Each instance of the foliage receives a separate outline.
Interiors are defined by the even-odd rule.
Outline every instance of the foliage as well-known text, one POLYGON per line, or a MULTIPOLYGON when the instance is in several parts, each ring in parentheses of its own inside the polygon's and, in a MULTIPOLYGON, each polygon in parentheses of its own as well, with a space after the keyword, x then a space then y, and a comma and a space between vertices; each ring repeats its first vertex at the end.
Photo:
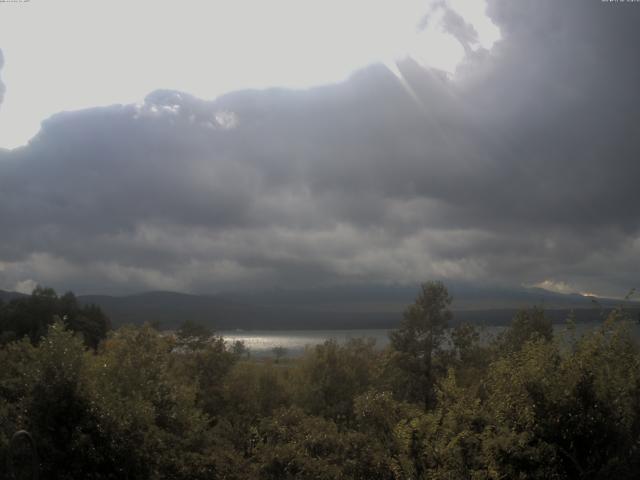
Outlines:
POLYGON ((37 344, 46 333, 49 326, 57 320, 63 321, 70 330, 81 334, 86 345, 95 349, 101 340, 105 338, 110 326, 110 321, 98 306, 92 304, 81 306, 73 293, 69 292, 59 297, 54 290, 49 288, 37 287, 30 296, 14 299, 5 304, 0 303, 0 345, 27 336, 33 344, 37 344))
POLYGON ((399 329, 393 332, 390 337, 392 346, 396 354, 394 359, 400 369, 404 371, 406 375, 407 398, 413 401, 423 401, 426 410, 434 405, 435 397, 435 390, 434 385, 436 376, 434 357, 439 351, 443 343, 445 331, 452 316, 449 309, 452 299, 443 283, 434 281, 422 283, 419 294, 414 303, 406 309, 399 329))
POLYGON ((323 416, 341 422, 352 421, 354 416, 353 405, 354 397, 366 391, 372 383, 375 377, 376 361, 378 355, 373 341, 358 339, 352 339, 344 345, 340 345, 334 340, 330 340, 307 351, 305 356, 296 364, 296 399, 310 414, 323 416))
POLYGON ((504 353, 514 352, 522 348, 528 342, 539 338, 545 341, 550 341, 553 337, 553 327, 551 322, 545 315, 544 311, 538 307, 532 307, 532 308, 518 312, 512 322, 509 328, 504 331, 497 340, 496 345, 504 353))
POLYGON ((286 348, 282 346, 277 346, 272 349, 273 356, 274 354, 276 361, 277 364, 284 357, 286 356, 288 352, 286 348))
MULTIPOLYGON (((441 284, 425 284, 415 304, 409 307, 388 351, 379 351, 371 341, 356 338, 342 345, 332 340, 308 349, 302 357, 284 360, 247 358, 246 350, 188 325, 177 337, 159 332, 149 325, 114 330, 93 350, 70 321, 54 320, 34 343, 29 335, 0 346, 0 465, 6 465, 10 435, 18 429, 28 429, 36 440, 41 457, 41 478, 74 479, 386 479, 625 479, 636 478, 640 467, 640 352, 623 311, 615 310, 601 326, 580 337, 554 340, 550 326, 539 308, 519 313, 505 333, 487 344, 473 325, 459 325, 447 331, 449 297, 441 284), (432 363, 427 385, 425 371, 426 356, 432 363), (430 387, 429 408, 425 409, 425 385, 430 387)), ((29 307, 49 315, 48 302, 55 305, 60 299, 44 291, 29 307)), ((5 468, 0 468, 0 480, 8 479, 5 468)))
POLYGON ((213 331, 208 327, 196 322, 189 320, 185 320, 180 326, 176 332, 176 342, 179 347, 187 349, 196 350, 203 348, 210 340, 213 336, 213 331))

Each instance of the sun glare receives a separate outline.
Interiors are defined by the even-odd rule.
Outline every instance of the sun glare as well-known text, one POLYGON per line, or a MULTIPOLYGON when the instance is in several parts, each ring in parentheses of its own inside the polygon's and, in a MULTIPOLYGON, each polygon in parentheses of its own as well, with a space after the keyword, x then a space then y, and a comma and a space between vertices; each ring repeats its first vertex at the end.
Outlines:
POLYGON ((60 0, 56 2, 30 2, 3 12, 0 22, 0 44, 6 61, 0 77, 6 86, 4 102, 0 107, 0 148, 12 148, 26 143, 38 130, 42 120, 58 112, 112 104, 140 102, 151 91, 162 88, 181 90, 208 100, 235 89, 276 87, 301 88, 342 81, 357 69, 380 61, 396 72, 394 62, 410 56, 423 65, 453 74, 465 53, 463 46, 446 28, 443 20, 447 8, 457 12, 477 31, 481 46, 489 46, 495 40, 497 31, 485 14, 485 2, 412 0, 397 2, 391 0, 318 1, 276 0, 269 2, 251 2, 247 0, 173 3, 144 0, 133 2, 115 0, 111 2, 60 0))

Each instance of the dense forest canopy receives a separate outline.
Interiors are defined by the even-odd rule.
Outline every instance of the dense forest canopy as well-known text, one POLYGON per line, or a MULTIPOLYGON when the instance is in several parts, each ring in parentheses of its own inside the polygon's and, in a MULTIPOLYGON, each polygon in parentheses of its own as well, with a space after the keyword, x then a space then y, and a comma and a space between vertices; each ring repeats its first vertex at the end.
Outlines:
POLYGON ((68 329, 81 335, 86 345, 95 349, 101 340, 105 338, 111 322, 98 306, 92 304, 80 306, 75 295, 70 291, 59 297, 54 290, 50 288, 37 287, 30 296, 17 297, 4 304, 0 298, 0 345, 27 336, 32 344, 37 344, 46 333, 50 325, 57 321, 62 321, 68 329))
MULTIPOLYGON (((573 320, 567 319, 568 335, 559 342, 541 308, 522 311, 502 334, 488 342, 481 342, 477 329, 469 323, 450 327, 450 296, 444 284, 429 281, 422 286, 414 303, 408 306, 387 350, 376 349, 372 341, 356 338, 343 345, 331 340, 308 349, 301 358, 252 359, 240 345, 229 345, 206 328, 186 322, 176 335, 166 335, 149 325, 121 327, 95 342, 88 324, 108 325, 96 311, 73 308, 72 294, 60 297, 42 288, 26 301, 2 306, 4 332, 11 326, 12 337, 5 335, 0 351, 0 465, 14 465, 9 443, 13 432, 24 428, 32 434, 39 453, 42 478, 73 479, 499 479, 509 478, 572 479, 636 478, 640 467, 640 348, 629 332, 629 319, 621 308, 607 315, 599 327, 582 336, 572 335, 573 320), (17 311, 25 312, 28 328, 21 330, 13 323, 17 311)), ((0 479, 11 479, 8 469, 0 468, 0 479)))

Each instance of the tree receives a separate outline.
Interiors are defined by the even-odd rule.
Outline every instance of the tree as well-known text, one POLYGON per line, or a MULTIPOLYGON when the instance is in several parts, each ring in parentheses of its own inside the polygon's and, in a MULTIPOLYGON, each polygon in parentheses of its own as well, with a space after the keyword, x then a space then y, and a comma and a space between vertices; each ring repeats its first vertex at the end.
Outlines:
POLYGON ((533 307, 529 309, 517 312, 511 323, 510 327, 503 332, 497 339, 497 345, 501 353, 510 353, 521 349, 527 342, 538 339, 550 342, 553 338, 553 326, 550 320, 546 317, 543 309, 539 307, 533 307))
POLYGON ((92 469, 86 451, 94 446, 91 440, 85 433, 95 424, 95 419, 91 414, 90 403, 82 390, 82 380, 85 357, 85 348, 81 339, 66 328, 62 321, 57 321, 48 327, 48 332, 34 351, 32 367, 29 376, 24 380, 31 386, 30 391, 20 402, 23 412, 20 416, 24 427, 32 433, 37 442, 42 471, 44 478, 87 478, 84 474, 87 468, 92 469))
POLYGON ((279 363, 280 360, 287 355, 288 351, 284 346, 278 345, 279 346, 275 346, 272 350, 273 355, 274 354, 276 363, 279 363))
POLYGON ((109 319, 97 305, 80 305, 75 295, 71 291, 59 297, 53 289, 38 286, 30 296, 13 299, 8 303, 0 306, 0 344, 27 336, 35 346, 46 334, 50 325, 57 321, 63 322, 71 331, 82 334, 86 346, 96 349, 100 341, 104 339, 111 327, 109 319))
POLYGON ((391 345, 397 354, 396 359, 399 367, 408 374, 410 400, 416 401, 421 400, 424 404, 426 410, 432 407, 435 401, 434 388, 434 356, 439 351, 444 339, 444 333, 452 316, 449 306, 452 302, 452 298, 444 284, 438 281, 430 281, 422 284, 421 289, 414 303, 406 308, 400 328, 390 334, 391 345))
POLYGON ((249 358, 251 355, 250 349, 246 345, 244 341, 237 340, 230 346, 230 350, 238 359, 243 358, 249 358))
POLYGON ((95 350, 101 341, 106 338, 107 333, 111 327, 109 318, 103 312, 100 307, 94 304, 79 306, 75 296, 72 292, 68 292, 59 298, 61 317, 65 322, 69 329, 82 334, 85 345, 95 350))
POLYGON ((94 472, 104 472, 104 475, 79 475, 69 478, 83 478, 96 480, 109 478, 188 479, 218 478, 209 471, 211 466, 204 452, 211 440, 207 430, 209 418, 196 406, 197 389, 192 379, 175 367, 194 354, 174 354, 174 338, 162 335, 146 324, 140 327, 123 326, 108 337, 96 355, 86 355, 85 379, 82 384, 90 399, 91 411, 96 419, 90 432, 95 446, 86 452, 87 457, 95 462, 94 472))
POLYGON ((176 337, 178 346, 184 349, 195 350, 199 350, 205 347, 211 340, 213 336, 213 332, 211 328, 196 322, 189 320, 187 320, 182 322, 182 323, 176 332, 176 337))
POLYGON ((314 415, 320 415, 338 422, 349 422, 354 418, 353 407, 354 397, 367 391, 371 386, 373 379, 377 377, 377 354, 375 350, 375 340, 354 338, 341 345, 333 338, 308 350, 300 361, 296 362, 294 380, 299 404, 303 406, 306 411, 314 415))

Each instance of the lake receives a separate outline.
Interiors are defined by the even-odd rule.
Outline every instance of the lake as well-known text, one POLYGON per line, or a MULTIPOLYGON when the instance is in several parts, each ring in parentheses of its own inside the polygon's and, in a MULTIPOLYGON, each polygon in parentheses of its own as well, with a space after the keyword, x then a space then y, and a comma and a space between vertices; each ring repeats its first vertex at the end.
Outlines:
MULTIPOLYGON (((329 339, 335 339, 338 343, 342 344, 353 338, 372 338, 376 340, 376 346, 381 349, 389 345, 388 329, 353 329, 351 330, 278 330, 223 331, 217 332, 228 342, 243 341, 250 350, 252 355, 259 357, 271 356, 273 347, 285 347, 288 356, 299 356, 304 352, 305 347, 320 344, 329 339)), ((506 327, 500 326, 485 326, 479 328, 482 338, 487 341, 499 334, 506 327)), ((576 335, 580 335, 595 328, 599 325, 594 323, 576 324, 576 335)), ((554 324, 554 331, 555 335, 564 335, 566 331, 566 324, 554 324)), ((634 323, 630 326, 635 337, 640 339, 640 325, 634 323)))
POLYGON ((389 341, 388 334, 389 330, 383 329, 356 329, 352 330, 284 330, 280 331, 268 330, 234 331, 225 331, 217 332, 228 342, 243 341, 254 356, 272 356, 272 349, 280 346, 286 348, 288 356, 300 356, 304 351, 305 347, 320 344, 329 339, 334 339, 342 344, 353 338, 372 338, 376 340, 376 346, 382 349, 388 345, 389 341))

